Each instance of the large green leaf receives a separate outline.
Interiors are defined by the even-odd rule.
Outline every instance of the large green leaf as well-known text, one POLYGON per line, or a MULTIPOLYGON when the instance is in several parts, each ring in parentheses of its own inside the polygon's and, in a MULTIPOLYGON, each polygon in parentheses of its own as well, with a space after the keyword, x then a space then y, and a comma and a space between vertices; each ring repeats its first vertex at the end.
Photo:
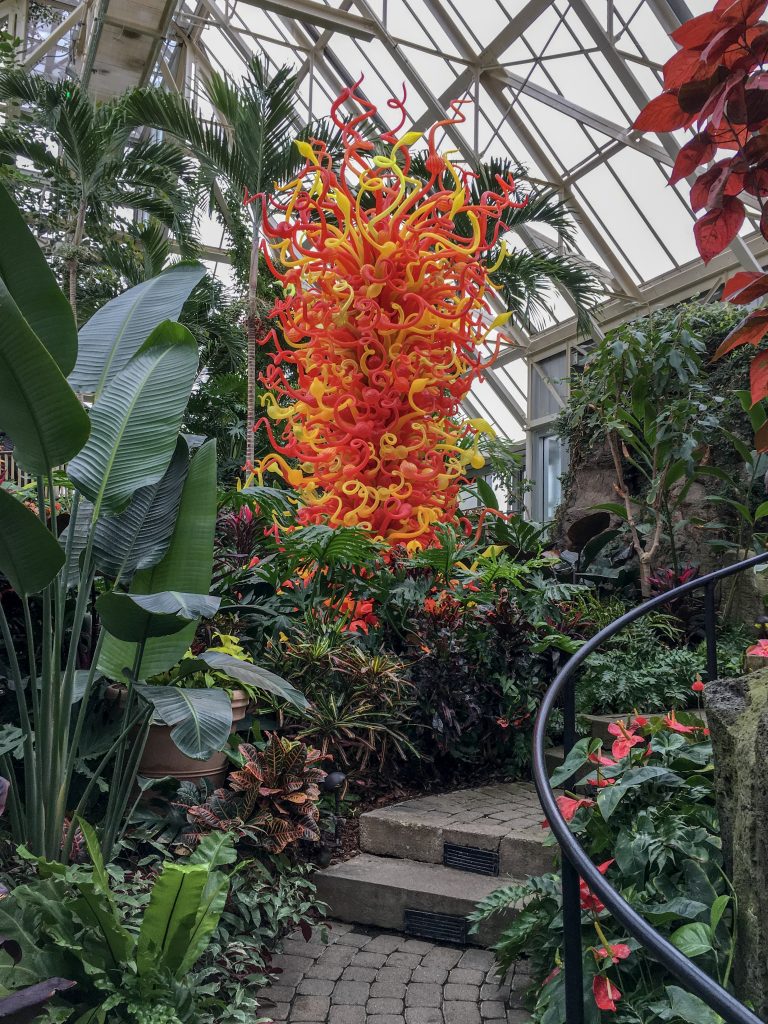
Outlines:
POLYGON ((123 370, 142 346, 146 338, 164 321, 177 319, 184 303, 206 271, 201 264, 180 263, 170 268, 155 277, 128 290, 101 307, 80 331, 77 362, 70 376, 70 383, 78 392, 99 395, 114 377, 123 370))
POLYGON ((152 685, 138 684, 135 689, 154 709, 154 722, 171 726, 171 737, 178 749, 187 756, 196 759, 205 760, 224 747, 232 729, 232 706, 230 698, 226 691, 216 687, 200 689, 188 689, 166 685, 152 685))
POLYGON ((125 641, 142 642, 152 637, 161 637, 173 635, 201 617, 212 617, 220 606, 220 598, 210 595, 189 594, 169 591, 146 595, 124 593, 113 591, 101 595, 96 602, 96 608, 104 626, 112 636, 125 641))
POLYGON ((229 889, 229 878, 221 872, 212 872, 205 889, 193 930, 189 937, 188 944, 182 960, 176 968, 176 976, 179 980, 191 969, 206 950, 212 934, 217 927, 225 907, 229 889))
POLYGON ((29 326, 43 344, 65 377, 73 369, 77 355, 77 335, 75 322, 69 303, 59 287, 36 240, 7 190, 0 184, 0 276, 29 326))
POLYGON ((702 955, 712 950, 712 935, 709 927, 703 923, 698 922, 683 925, 674 932, 670 938, 671 943, 679 949, 685 955, 690 958, 702 955))
POLYGON ((15 444, 14 457, 20 466, 31 473, 40 474, 65 463, 82 448, 89 434, 88 417, 51 355, 26 321, 4 281, 0 278, 0 429, 11 437, 15 444))
POLYGON ((18 942, 22 951, 21 962, 9 969, 0 967, 0 985, 12 980, 13 987, 36 984, 42 978, 65 977, 78 981, 84 977, 83 965, 76 955, 68 949, 77 923, 63 898, 61 879, 37 879, 34 885, 21 885, 14 888, 9 896, 0 901, 0 934, 18 942), (69 934, 70 942, 40 944, 41 927, 56 931, 63 936, 69 934))
POLYGON ((179 437, 174 455, 164 476, 155 484, 139 489, 122 512, 114 516, 102 515, 96 524, 93 548, 95 565, 104 573, 127 582, 137 570, 154 566, 164 555, 170 542, 189 461, 188 446, 183 438, 179 437))
POLYGON ((175 450, 180 424, 191 390, 198 364, 197 345, 191 333, 181 325, 167 321, 157 327, 122 372, 115 377, 94 404, 91 413, 91 435, 87 444, 68 467, 69 476, 83 495, 93 502, 95 519, 103 512, 120 512, 138 489, 158 483, 167 470, 175 450))
POLYGON ((131 958, 134 946, 134 938, 122 925, 117 912, 109 898, 100 890, 96 882, 79 881, 76 886, 80 897, 72 901, 71 907, 80 919, 94 934, 84 940, 83 945, 93 952, 84 959, 93 964, 93 954, 104 955, 104 968, 122 970, 131 958))
POLYGON ((205 662, 208 666, 251 689, 261 690, 275 695, 301 709, 309 708, 309 703, 304 696, 283 678, 261 667, 215 650, 208 650, 198 656, 198 660, 205 662))
POLYGON ((0 533, 0 571, 6 575, 16 593, 25 596, 40 592, 55 578, 64 562, 64 552, 54 536, 34 513, 6 491, 0 488, 0 522, 2 526, 0 533))
MULTIPOLYGON (((192 458, 184 485, 174 530, 167 552, 161 561, 152 568, 136 572, 129 591, 134 594, 150 594, 168 590, 204 594, 210 591, 213 560, 213 545, 216 517, 216 455, 215 442, 209 440, 192 458)), ((195 622, 174 636, 148 640, 142 661, 141 677, 148 678, 168 670, 180 660, 194 638, 195 622)), ((103 646, 98 669, 111 678, 121 680, 125 669, 134 664, 136 644, 126 643, 108 635, 103 646)))
POLYGON ((209 875, 208 866, 203 864, 182 864, 165 862, 162 871, 155 881, 148 904, 143 916, 137 943, 136 964, 139 977, 156 975, 167 970, 174 974, 183 961, 195 924, 209 875))

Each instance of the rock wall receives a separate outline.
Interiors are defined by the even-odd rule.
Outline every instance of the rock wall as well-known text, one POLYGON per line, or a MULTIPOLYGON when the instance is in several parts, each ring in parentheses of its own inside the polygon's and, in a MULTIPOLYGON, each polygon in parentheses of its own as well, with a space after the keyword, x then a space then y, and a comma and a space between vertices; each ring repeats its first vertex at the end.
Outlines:
MULTIPOLYGON (((574 522, 592 513, 596 505, 619 500, 614 489, 615 471, 607 443, 594 447, 571 467, 567 478, 563 502, 557 513, 555 521, 555 540, 561 547, 568 548, 567 531, 574 522)), ((768 574, 758 578, 752 573, 741 573, 722 585, 719 592, 720 607, 728 606, 728 621, 751 626, 756 617, 766 613, 764 598, 768 596, 768 574)), ((725 565, 733 557, 713 549, 708 542, 719 535, 694 523, 685 523, 675 532, 679 563, 697 565, 702 575, 725 565)), ((724 506, 705 500, 722 488, 719 482, 713 479, 692 484, 676 516, 677 521, 695 519, 706 523, 722 520, 724 506)), ((656 568, 672 564, 669 548, 662 544, 655 561, 656 568)), ((612 515, 611 527, 622 527, 622 520, 612 515)), ((627 468, 628 483, 632 481, 631 469, 627 468)), ((626 544, 632 543, 627 529, 626 544)))
POLYGON ((768 668, 733 680, 718 680, 706 685, 705 702, 714 749, 716 775, 715 780, 725 863, 738 900, 737 947, 734 965, 734 982, 741 1001, 751 1001, 758 1015, 765 1018, 768 1013, 768 844, 768 789, 766 775, 768 764, 768 668))

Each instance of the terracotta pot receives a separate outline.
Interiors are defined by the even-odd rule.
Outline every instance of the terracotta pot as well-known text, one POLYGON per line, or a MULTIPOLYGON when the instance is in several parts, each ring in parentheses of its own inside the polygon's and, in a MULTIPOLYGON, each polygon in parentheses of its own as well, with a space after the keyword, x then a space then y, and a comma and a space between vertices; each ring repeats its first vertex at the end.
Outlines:
POLYGON ((232 706, 232 717, 233 723, 240 721, 245 717, 250 703, 250 697, 245 691, 238 689, 233 689, 230 694, 232 706))
POLYGON ((161 725, 151 725, 149 731, 146 744, 138 768, 138 774, 144 777, 157 779, 169 776, 182 781, 190 780, 196 782, 207 779, 216 787, 223 786, 228 772, 228 760, 225 753, 219 751, 204 761, 191 758, 179 751, 170 735, 172 727, 161 725))
MULTIPOLYGON (((138 768, 138 774, 144 777, 157 779, 169 776, 184 781, 200 781, 207 778, 215 787, 223 785, 229 772, 229 762, 225 752, 217 752, 205 760, 193 759, 182 753, 176 746, 171 737, 172 726, 154 724, 150 727, 145 747, 138 768)), ((233 689, 231 695, 233 725, 245 717, 250 700, 249 695, 243 690, 233 689)), ((107 697, 124 705, 127 691, 124 687, 113 684, 107 688, 107 697)))

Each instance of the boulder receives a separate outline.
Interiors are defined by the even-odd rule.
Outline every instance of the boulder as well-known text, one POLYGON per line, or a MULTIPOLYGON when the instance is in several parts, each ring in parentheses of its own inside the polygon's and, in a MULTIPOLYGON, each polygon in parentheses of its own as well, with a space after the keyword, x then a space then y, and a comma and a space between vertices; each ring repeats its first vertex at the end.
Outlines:
POLYGON ((705 688, 705 704, 714 749, 716 790, 726 870, 732 881, 738 902, 737 948, 734 965, 734 981, 739 999, 752 1003, 758 1015, 765 1018, 768 1013, 768 842, 768 786, 765 781, 768 762, 768 668, 735 679, 712 681, 705 688))

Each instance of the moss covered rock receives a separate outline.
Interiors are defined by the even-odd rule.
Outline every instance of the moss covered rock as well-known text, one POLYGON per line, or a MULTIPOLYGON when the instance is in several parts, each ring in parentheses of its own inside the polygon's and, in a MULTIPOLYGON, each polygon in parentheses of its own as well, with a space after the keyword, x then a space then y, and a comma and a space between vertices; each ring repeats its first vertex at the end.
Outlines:
POLYGON ((753 1004, 758 1014, 766 1016, 768 1008, 768 668, 736 679, 714 681, 706 686, 705 699, 715 756, 717 798, 726 868, 732 880, 738 901, 738 933, 734 980, 740 998, 753 1004))

